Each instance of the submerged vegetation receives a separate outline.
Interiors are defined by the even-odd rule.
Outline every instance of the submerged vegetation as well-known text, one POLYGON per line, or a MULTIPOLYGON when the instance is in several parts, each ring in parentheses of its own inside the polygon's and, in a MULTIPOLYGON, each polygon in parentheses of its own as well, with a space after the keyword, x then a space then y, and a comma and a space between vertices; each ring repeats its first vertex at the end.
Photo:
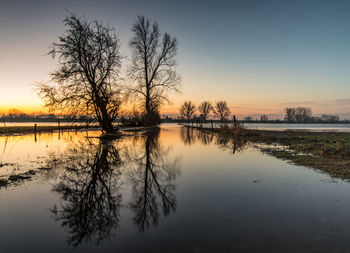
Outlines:
POLYGON ((7 179, 3 178, 0 178, 0 190, 1 188, 1 187, 5 187, 13 183, 17 183, 26 180, 30 180, 32 177, 33 176, 39 172, 39 170, 29 170, 29 171, 19 174, 14 174, 7 177, 7 179))

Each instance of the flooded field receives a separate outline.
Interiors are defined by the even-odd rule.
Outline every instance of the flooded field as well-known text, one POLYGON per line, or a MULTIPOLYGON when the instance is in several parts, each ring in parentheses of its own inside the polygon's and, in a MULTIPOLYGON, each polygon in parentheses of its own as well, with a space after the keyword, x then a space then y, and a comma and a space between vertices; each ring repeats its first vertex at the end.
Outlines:
MULTIPOLYGON (((324 132, 350 132, 350 124, 340 123, 342 124, 337 124, 335 123, 331 124, 321 123, 323 124, 319 124, 313 123, 315 124, 297 123, 245 123, 242 125, 248 129, 264 130, 281 131, 291 130, 294 131, 301 131, 324 132)), ((217 123, 213 123, 213 125, 210 124, 212 123, 206 123, 202 125, 205 127, 211 127, 218 128, 223 124, 217 123)), ((232 125, 232 123, 231 123, 227 125, 232 125)))
POLYGON ((0 238, 1 252, 241 252, 348 252, 350 244, 350 184, 309 168, 293 165, 263 153, 254 143, 236 143, 191 129, 169 124, 150 131, 130 132, 119 140, 103 141, 98 138, 100 132, 86 131, 4 137, 0 137, 0 179, 9 181, 7 186, 0 186, 0 238))

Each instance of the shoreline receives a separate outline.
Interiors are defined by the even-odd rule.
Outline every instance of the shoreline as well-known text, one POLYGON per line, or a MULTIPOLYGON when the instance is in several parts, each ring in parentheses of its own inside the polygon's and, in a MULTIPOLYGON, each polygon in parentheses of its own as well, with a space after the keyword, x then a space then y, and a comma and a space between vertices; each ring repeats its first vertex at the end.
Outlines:
POLYGON ((225 138, 230 138, 234 142, 239 140, 243 140, 254 144, 263 144, 267 147, 259 147, 262 152, 273 156, 299 166, 303 166, 313 168, 319 171, 326 173, 334 178, 350 181, 350 132, 322 132, 300 131, 279 131, 261 130, 243 129, 242 136, 234 136, 233 132, 229 132, 218 129, 190 127, 191 128, 206 132, 213 132, 225 138))
MULTIPOLYGON (((101 131, 101 128, 98 126, 92 126, 88 127, 84 126, 60 126, 62 127, 54 126, 37 126, 36 131, 35 130, 33 126, 9 126, 5 131, 5 128, 0 128, 0 137, 20 136, 25 135, 37 134, 54 133, 64 132, 85 131, 101 131)), ((123 132, 137 132, 149 129, 149 128, 153 128, 155 126, 119 126, 119 130, 115 132, 118 133, 118 131, 123 132)))
MULTIPOLYGON (((38 124, 35 131, 34 123, 32 126, 0 126, 0 137, 7 136, 16 136, 20 135, 48 133, 59 132, 82 131, 96 131, 101 130, 99 126, 73 125, 65 125, 61 126, 55 125, 49 125, 47 126, 38 124)), ((345 132, 333 130, 325 130, 315 131, 315 129, 272 129, 267 130, 265 129, 260 129, 244 128, 245 132, 249 134, 250 137, 256 136, 256 134, 260 134, 266 137, 270 136, 275 135, 279 136, 287 134, 292 135, 305 135, 303 134, 312 135, 339 135, 350 136, 350 132, 345 132)), ((216 132, 220 132, 220 128, 201 127, 195 126, 189 126, 176 123, 172 123, 180 126, 187 127, 204 131, 216 132)), ((139 131, 145 127, 135 126, 130 127, 126 126, 119 126, 120 130, 133 131, 131 130, 139 131)), ((172 124, 170 123, 161 123, 164 124, 172 124)))
POLYGON ((58 132, 76 131, 89 130, 95 130, 99 129, 98 127, 94 126, 89 127, 85 126, 59 126, 61 127, 55 126, 40 126, 40 125, 35 127, 33 126, 14 126, 0 127, 0 137, 17 136, 21 135, 49 133, 58 132))

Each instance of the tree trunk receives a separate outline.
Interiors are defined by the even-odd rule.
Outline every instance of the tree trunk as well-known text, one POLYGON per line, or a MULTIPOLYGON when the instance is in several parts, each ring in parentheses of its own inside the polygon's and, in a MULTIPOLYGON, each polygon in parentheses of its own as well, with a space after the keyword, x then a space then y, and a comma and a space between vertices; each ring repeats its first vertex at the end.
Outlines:
POLYGON ((146 112, 149 116, 152 112, 151 111, 150 102, 150 98, 149 89, 147 86, 146 97, 145 105, 146 109, 146 112))
POLYGON ((110 133, 114 133, 116 129, 114 129, 113 125, 113 121, 108 113, 106 108, 105 103, 102 102, 100 97, 96 97, 96 104, 100 112, 101 116, 102 117, 98 117, 98 120, 103 132, 110 133))

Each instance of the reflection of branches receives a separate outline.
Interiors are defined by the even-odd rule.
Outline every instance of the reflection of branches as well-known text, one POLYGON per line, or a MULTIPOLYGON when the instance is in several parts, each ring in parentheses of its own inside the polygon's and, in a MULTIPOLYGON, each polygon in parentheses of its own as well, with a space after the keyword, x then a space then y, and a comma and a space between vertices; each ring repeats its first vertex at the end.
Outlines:
POLYGON ((181 130, 180 135, 181 133, 181 138, 185 144, 186 144, 190 145, 195 144, 196 140, 202 141, 200 142, 205 145, 206 145, 210 144, 213 140, 213 133, 210 133, 198 130, 188 127, 182 127, 181 130))
POLYGON ((196 131, 198 132, 197 136, 198 140, 200 140, 202 144, 207 145, 211 143, 212 143, 213 139, 213 133, 211 133, 200 131, 196 131))
POLYGON ((226 137, 217 136, 215 144, 224 149, 228 149, 233 151, 231 152, 234 154, 241 151, 245 148, 246 142, 243 138, 238 137, 234 137, 230 138, 226 137))
POLYGON ((133 199, 130 205, 135 212, 134 221, 139 227, 140 232, 148 229, 151 224, 157 225, 159 220, 159 206, 161 206, 164 216, 167 216, 171 211, 175 211, 176 207, 175 184, 174 182, 179 172, 178 161, 177 159, 171 161, 168 159, 169 149, 162 148, 158 142, 159 133, 159 129, 154 129, 143 137, 144 144, 141 152, 134 150, 129 150, 128 153, 135 165, 130 175, 130 179, 133 185, 133 199))
MULTIPOLYGON (((214 137, 213 133, 211 133, 194 129, 189 127, 182 127, 180 132, 181 136, 182 139, 185 144, 191 145, 195 143, 198 139, 203 145, 207 145, 213 142, 214 138, 214 137)), ((215 144, 224 149, 231 149, 233 154, 240 151, 244 149, 246 142, 242 136, 233 134, 230 137, 222 136, 219 134, 217 134, 215 140, 215 144)))
POLYGON ((185 144, 192 145, 195 143, 196 139, 195 135, 194 134, 195 130, 193 128, 187 127, 182 127, 181 130, 180 135, 181 133, 181 138, 185 144))
POLYGON ((72 164, 66 168, 65 173, 58 184, 54 186, 53 191, 59 193, 64 201, 61 205, 61 210, 57 210, 56 205, 52 210, 57 220, 62 221, 62 226, 67 227, 71 235, 68 239, 68 242, 74 245, 78 245, 84 240, 94 240, 97 244, 109 235, 111 230, 117 226, 119 221, 119 211, 121 203, 121 197, 119 180, 121 172, 117 172, 111 167, 120 165, 121 163, 118 150, 110 143, 101 141, 98 145, 91 142, 87 145, 81 145, 72 149, 68 156, 71 156, 72 164))

